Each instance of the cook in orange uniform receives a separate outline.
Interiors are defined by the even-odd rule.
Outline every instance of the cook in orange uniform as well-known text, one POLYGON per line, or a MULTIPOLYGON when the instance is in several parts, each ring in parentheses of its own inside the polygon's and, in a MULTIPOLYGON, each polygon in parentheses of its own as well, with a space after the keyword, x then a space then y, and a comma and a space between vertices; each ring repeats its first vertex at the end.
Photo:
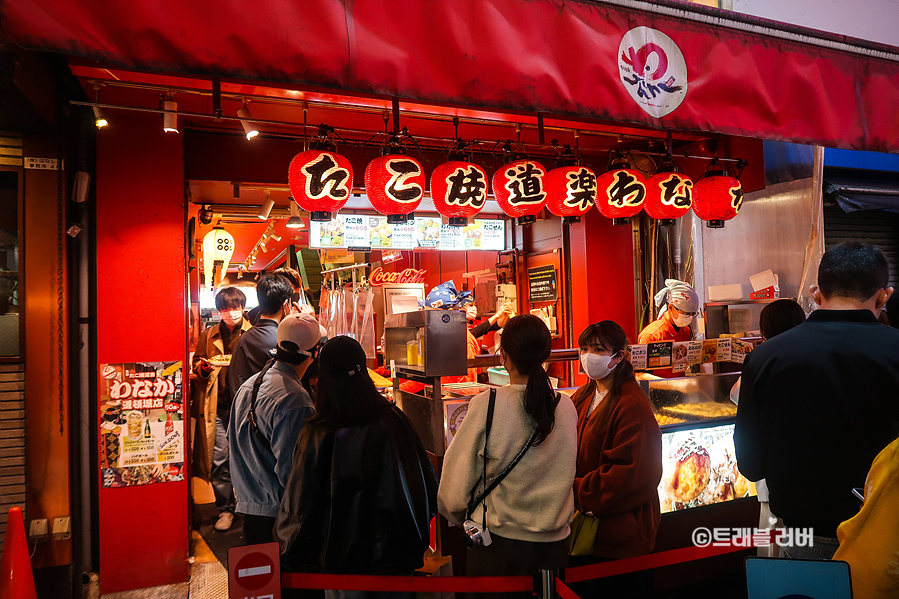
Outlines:
MULTIPOLYGON (((638 344, 645 344, 666 341, 689 341, 694 337, 690 325, 699 313, 699 299, 694 289, 687 283, 673 279, 666 279, 665 286, 655 297, 656 307, 667 302, 657 320, 646 326, 640 333, 638 337, 638 344)), ((666 378, 671 378, 683 375, 674 372, 669 369, 656 369, 651 371, 654 375, 666 378)))

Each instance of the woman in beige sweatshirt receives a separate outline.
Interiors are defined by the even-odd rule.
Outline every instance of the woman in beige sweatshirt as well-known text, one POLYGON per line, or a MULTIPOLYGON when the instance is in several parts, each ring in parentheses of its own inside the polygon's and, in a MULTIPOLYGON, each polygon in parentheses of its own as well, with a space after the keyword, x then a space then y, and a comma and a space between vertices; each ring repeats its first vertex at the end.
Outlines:
POLYGON ((514 460, 536 430, 534 441, 521 460, 472 513, 471 520, 489 530, 490 546, 474 547, 467 556, 467 575, 486 576, 530 574, 540 569, 553 569, 566 566, 567 556, 564 546, 574 509, 572 492, 576 461, 577 413, 570 399, 554 391, 542 366, 550 354, 551 339, 549 331, 541 320, 531 315, 521 315, 509 320, 504 330, 500 350, 501 359, 510 375, 510 385, 497 389, 493 418, 488 443, 485 449, 485 432, 490 392, 473 397, 467 414, 445 455, 438 495, 438 511, 454 524, 462 526, 471 498, 477 496, 514 460))

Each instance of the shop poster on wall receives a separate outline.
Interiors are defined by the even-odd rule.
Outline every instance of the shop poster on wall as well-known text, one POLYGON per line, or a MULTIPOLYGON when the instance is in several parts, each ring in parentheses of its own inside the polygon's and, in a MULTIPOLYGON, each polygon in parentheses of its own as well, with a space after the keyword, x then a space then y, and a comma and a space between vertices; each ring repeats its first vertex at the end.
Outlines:
POLYGON ((171 362, 138 362, 101 365, 99 381, 100 427, 100 464, 103 488, 131 486, 184 480, 183 365, 181 361, 171 362))

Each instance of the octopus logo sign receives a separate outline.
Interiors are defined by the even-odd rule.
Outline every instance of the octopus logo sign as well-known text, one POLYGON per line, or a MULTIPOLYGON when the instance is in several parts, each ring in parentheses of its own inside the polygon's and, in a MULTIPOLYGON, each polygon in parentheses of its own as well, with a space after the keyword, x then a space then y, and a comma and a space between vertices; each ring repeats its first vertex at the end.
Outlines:
POLYGON ((623 85, 634 100, 643 110, 653 117, 660 118, 674 111, 685 98, 687 91, 687 69, 683 55, 674 41, 665 34, 657 30, 642 26, 630 30, 623 37, 618 50, 619 75, 623 85))

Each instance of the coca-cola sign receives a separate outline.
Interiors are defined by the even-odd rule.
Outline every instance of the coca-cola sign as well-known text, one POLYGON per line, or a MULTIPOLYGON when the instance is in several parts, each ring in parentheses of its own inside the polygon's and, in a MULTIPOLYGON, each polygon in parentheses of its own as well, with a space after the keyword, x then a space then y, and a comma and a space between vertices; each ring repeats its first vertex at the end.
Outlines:
POLYGON ((372 270, 370 277, 370 284, 373 286, 380 286, 386 283, 424 283, 426 270, 410 268, 395 272, 385 272, 380 266, 372 270))

